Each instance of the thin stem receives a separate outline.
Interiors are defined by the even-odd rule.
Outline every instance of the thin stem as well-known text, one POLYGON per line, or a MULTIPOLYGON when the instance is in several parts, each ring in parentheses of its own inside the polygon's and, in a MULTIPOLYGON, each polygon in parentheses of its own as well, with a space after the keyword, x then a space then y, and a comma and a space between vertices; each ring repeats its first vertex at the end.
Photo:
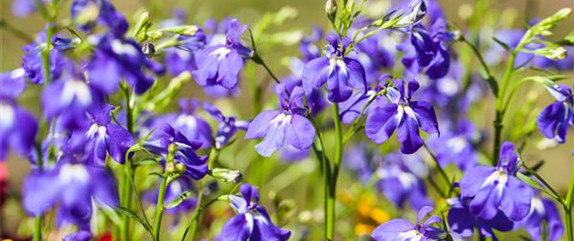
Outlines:
POLYGON ((494 165, 497 161, 499 157, 500 148, 501 144, 503 125, 504 112, 503 110, 505 99, 507 89, 514 71, 514 66, 516 54, 516 51, 512 51, 510 56, 502 82, 502 86, 499 92, 498 91, 498 96, 496 100, 496 116, 493 124, 495 129, 494 136, 494 144, 492 156, 492 164, 494 165))
POLYGON ((154 239, 155 241, 159 241, 160 240, 160 236, 161 226, 164 208, 164 203, 165 193, 167 188, 168 178, 165 174, 163 178, 162 176, 162 182, 159 190, 159 194, 158 196, 156 209, 155 220, 153 229, 154 239))
POLYGON ((264 67, 264 68, 276 83, 279 84, 280 82, 280 81, 275 75, 273 72, 268 66, 259 54, 255 53, 253 57, 252 58, 254 62, 264 67))
MULTIPOLYGON (((192 241, 196 240, 197 234, 202 212, 203 212, 203 205, 205 186, 205 182, 202 180, 198 194, 197 208, 196 208, 192 217, 183 235, 181 240, 185 240, 187 234, 191 229, 191 239, 192 241)), ((216 148, 212 148, 210 152, 208 161, 207 161, 209 169, 213 169, 213 165, 217 160, 219 156, 219 150, 216 148)))
POLYGON ((326 209, 328 218, 326 224, 326 234, 327 240, 334 240, 335 215, 336 203, 336 189, 339 170, 343 152, 343 138, 340 119, 339 115, 339 111, 338 104, 334 102, 333 107, 333 116, 335 128, 336 136, 336 143, 334 157, 334 163, 333 174, 329 183, 327 205, 326 209))
POLYGON ((492 75, 488 66, 484 60, 480 52, 476 47, 476 46, 463 37, 462 37, 461 41, 468 45, 471 48, 475 55, 478 59, 480 63, 482 68, 484 71, 486 75, 486 78, 493 78, 493 75, 492 75))
POLYGON ((425 148, 433 160, 439 172, 449 186, 449 188, 453 186, 452 185, 448 176, 438 161, 437 157, 435 156, 425 143, 423 143, 424 148, 425 148))
POLYGON ((574 154, 573 156, 572 169, 571 177, 569 187, 566 198, 563 203, 564 210, 565 214, 565 219, 568 241, 573 241, 574 239, 574 232, 572 224, 572 200, 574 192, 574 154))
POLYGON ((124 96, 124 100, 126 109, 127 127, 128 130, 132 136, 134 135, 133 128, 133 112, 131 104, 131 93, 130 88, 126 85, 128 84, 122 83, 122 88, 124 96))
POLYGON ((30 36, 26 33, 16 28, 11 25, 6 21, 4 19, 0 19, 0 28, 1 28, 12 34, 12 35, 25 42, 28 43, 34 42, 34 38, 30 36))

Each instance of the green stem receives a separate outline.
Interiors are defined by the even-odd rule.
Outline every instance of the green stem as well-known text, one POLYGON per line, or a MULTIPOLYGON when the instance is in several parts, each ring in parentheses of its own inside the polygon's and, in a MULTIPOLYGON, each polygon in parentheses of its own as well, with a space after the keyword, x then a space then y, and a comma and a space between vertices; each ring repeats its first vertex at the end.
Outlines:
POLYGON ((566 198, 563 203, 565 214, 566 231, 567 233, 568 241, 573 241, 574 239, 574 232, 572 224, 572 200, 574 192, 574 157, 572 163, 571 161, 572 166, 572 170, 570 182, 569 187, 566 198))
POLYGON ((255 53, 252 58, 253 61, 258 64, 264 67, 264 68, 276 83, 279 84, 280 82, 280 81, 275 75, 273 72, 268 66, 259 54, 255 53))
POLYGON ((155 220, 153 230, 154 241, 158 241, 160 240, 160 236, 161 226, 164 208, 164 200, 167 187, 168 179, 167 175, 164 174, 164 177, 162 177, 162 182, 159 190, 159 194, 158 196, 156 209, 155 220))
POLYGON ((507 89, 514 71, 514 64, 517 51, 512 51, 510 56, 508 62, 504 76, 502 82, 502 86, 498 94, 496 101, 496 116, 494 122, 494 126, 495 130, 494 135, 494 144, 492 156, 493 157, 491 161, 493 165, 498 161, 501 144, 503 125, 503 120, 505 112, 503 110, 506 94, 507 89))
POLYGON ((448 176, 444 170, 439 163, 437 158, 426 144, 427 143, 423 143, 424 148, 425 148, 433 160, 436 166, 436 167, 443 178, 448 185, 450 190, 451 187, 452 188, 453 185, 450 180, 448 176))
POLYGON ((336 136, 336 143, 334 157, 334 165, 333 172, 329 181, 328 193, 326 211, 327 211, 326 230, 326 240, 334 240, 335 223, 336 195, 336 190, 337 182, 343 151, 343 138, 340 119, 339 115, 339 111, 338 104, 334 102, 333 107, 333 116, 335 128, 336 136))
MULTIPOLYGON (((185 240, 187 234, 191 229, 191 239, 192 241, 196 240, 197 234, 202 212, 203 212, 203 205, 205 185, 204 181, 202 181, 200 187, 198 194, 198 198, 197 207, 194 212, 193 216, 188 225, 181 240, 185 240)), ((219 155, 219 150, 216 148, 212 148, 210 152, 208 161, 207 161, 209 169, 213 169, 214 164, 217 160, 219 155)))
POLYGON ((39 216, 35 218, 34 230, 33 241, 38 241, 42 240, 41 227, 42 229, 42 216, 39 216))

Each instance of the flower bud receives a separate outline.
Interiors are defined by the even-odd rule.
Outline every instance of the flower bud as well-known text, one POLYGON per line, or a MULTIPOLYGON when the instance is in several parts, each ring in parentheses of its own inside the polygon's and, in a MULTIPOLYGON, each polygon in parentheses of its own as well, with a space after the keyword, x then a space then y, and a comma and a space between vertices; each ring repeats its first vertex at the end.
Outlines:
POLYGON ((334 22, 337 14, 337 4, 336 0, 327 0, 325 6, 325 11, 328 17, 331 22, 334 22))
POLYGON ((215 168, 211 170, 210 171, 210 175, 217 179, 219 179, 225 182, 229 182, 238 183, 242 180, 242 175, 239 171, 220 168, 215 168))
POLYGON ((559 46, 547 46, 547 47, 535 50, 534 53, 552 60, 561 60, 567 57, 567 52, 566 48, 559 46))
POLYGON ((182 174, 186 171, 187 167, 182 163, 177 163, 175 166, 175 168, 177 172, 177 173, 182 174))
POLYGON ((142 52, 147 56, 150 57, 154 55, 155 53, 155 47, 153 43, 148 43, 150 42, 143 44, 142 48, 142 52))
POLYGON ((168 174, 173 174, 177 173, 177 171, 176 164, 173 162, 170 162, 166 163, 165 169, 165 173, 168 174))
POLYGON ((411 7, 409 15, 405 15, 393 26, 398 27, 407 27, 416 24, 421 21, 424 16, 426 15, 427 11, 426 5, 424 1, 423 2, 422 0, 417 3, 411 7))

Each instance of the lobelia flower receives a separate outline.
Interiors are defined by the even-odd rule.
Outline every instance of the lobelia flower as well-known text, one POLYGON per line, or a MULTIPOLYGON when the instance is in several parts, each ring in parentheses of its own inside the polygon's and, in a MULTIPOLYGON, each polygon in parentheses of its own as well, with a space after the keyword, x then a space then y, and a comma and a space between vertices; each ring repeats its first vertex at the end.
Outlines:
POLYGON ((83 127, 87 120, 86 112, 96 112, 102 108, 104 99, 104 94, 90 82, 86 82, 82 73, 71 63, 66 67, 67 71, 61 80, 55 81, 49 84, 42 92, 42 105, 45 116, 49 119, 53 119, 58 117, 60 123, 68 129, 78 129, 83 127))
POLYGON ((569 126, 574 127, 574 94, 568 86, 560 84, 547 87, 548 91, 552 94, 557 101, 542 110, 537 119, 537 126, 540 131, 546 138, 553 139, 560 143, 565 143, 567 133, 569 126))
POLYGON ((283 83, 276 86, 276 92, 280 99, 280 104, 281 110, 270 110, 264 111, 255 117, 255 118, 250 124, 245 137, 247 139, 255 139, 264 137, 263 141, 255 146, 256 151, 261 155, 267 157, 271 156, 274 152, 283 146, 288 145, 300 150, 304 150, 308 149, 312 146, 315 136, 315 130, 311 122, 304 116, 306 111, 303 102, 304 91, 299 87, 295 87, 290 93, 286 93, 286 87, 283 83))
MULTIPOLYGON (((301 60, 297 58, 292 58, 290 66, 291 74, 281 80, 281 83, 285 85, 285 90, 290 93, 296 87, 302 87, 302 74, 304 69, 305 63, 301 60)), ((323 93, 320 89, 315 89, 310 93, 306 93, 307 104, 309 107, 311 115, 315 116, 322 112, 328 105, 328 104, 325 100, 323 93)))
POLYGON ((210 148, 212 144, 212 131, 210 126, 203 118, 199 117, 196 113, 201 104, 199 100, 183 98, 179 102, 180 112, 178 113, 167 114, 157 118, 153 121, 156 126, 163 123, 170 123, 173 127, 181 132, 189 141, 201 143, 201 148, 210 148))
POLYGON ((308 95, 316 88, 320 88, 326 84, 329 90, 328 99, 333 102, 342 102, 350 98, 353 92, 353 88, 362 89, 366 89, 366 82, 365 71, 360 62, 354 59, 344 56, 351 40, 346 37, 340 47, 337 36, 329 35, 326 39, 330 42, 326 47, 325 56, 316 58, 306 63, 302 76, 303 88, 308 95))
POLYGON ((291 235, 290 231, 281 229, 272 222, 266 210, 263 206, 258 205, 259 199, 258 189, 248 184, 242 184, 240 190, 242 197, 232 195, 229 197, 233 210, 238 214, 225 223, 220 234, 216 239, 218 241, 260 241, 264 240, 269 241, 285 241, 289 239, 291 235))
POLYGON ((400 153, 390 153, 384 159, 380 159, 379 167, 377 167, 376 173, 379 179, 376 184, 377 188, 383 192, 386 198, 398 207, 403 208, 408 200, 411 207, 415 209, 419 209, 423 207, 432 205, 432 201, 427 196, 426 187, 422 178, 428 174, 428 170, 424 163, 418 156, 412 155, 404 155, 400 153))
POLYGON ((252 56, 253 50, 243 45, 239 39, 247 28, 247 25, 240 25, 238 20, 232 19, 229 24, 229 28, 227 32, 225 44, 219 44, 211 46, 197 52, 196 57, 198 68, 192 72, 195 80, 201 87, 220 86, 229 89, 235 88, 238 84, 239 75, 244 65, 244 59, 252 56))
POLYGON ((397 88, 401 98, 391 99, 391 103, 384 103, 377 106, 369 111, 366 121, 365 132, 370 139, 377 144, 381 144, 389 139, 397 129, 397 136, 401 144, 401 152, 407 154, 411 154, 417 151, 423 145, 424 141, 419 134, 419 128, 430 134, 439 133, 437 120, 434 109, 431 104, 425 101, 411 101, 412 96, 419 87, 418 81, 412 80, 405 84, 402 80, 395 80, 394 84, 397 88))
POLYGON ((394 219, 379 226, 375 229, 371 235, 371 237, 377 241, 423 241, 442 240, 441 236, 443 235, 444 231, 431 226, 432 225, 441 222, 441 218, 436 215, 432 215, 423 222, 426 216, 432 212, 433 208, 429 206, 421 208, 417 217, 417 221, 414 225, 408 221, 403 219, 394 219))
POLYGON ((305 62, 307 62, 313 60, 313 59, 321 57, 321 52, 322 52, 320 47, 318 44, 323 37, 324 34, 322 29, 320 27, 314 26, 312 29, 311 35, 310 36, 306 36, 301 39, 301 43, 299 45, 299 50, 303 55, 305 62))
POLYGON ((249 122, 237 120, 237 116, 231 116, 227 117, 222 114, 220 110, 210 103, 206 101, 203 106, 203 109, 219 122, 218 130, 215 139, 214 137, 215 148, 220 149, 229 143, 232 137, 236 134, 238 130, 247 130, 249 126, 249 122))
POLYGON ((11 9, 13 14, 18 17, 21 18, 26 17, 35 12, 36 12, 36 4, 44 5, 46 1, 44 0, 33 1, 27 0, 14 0, 12 4, 11 9))
MULTIPOLYGON (((38 34, 34 42, 27 45, 22 48, 25 53, 22 58, 22 63, 21 67, 25 70, 26 76, 31 83, 41 85, 47 82, 45 79, 43 63, 43 52, 47 45, 46 41, 52 41, 59 36, 54 36, 52 40, 48 40, 46 30, 44 30, 38 34)), ((66 64, 65 56, 53 47, 49 52, 49 67, 49 77, 51 81, 58 80, 62 74, 63 68, 66 64)))
POLYGON ((129 26, 127 21, 123 15, 117 11, 109 0, 74 0, 70 8, 72 19, 79 29, 86 32, 91 33, 97 22, 108 28, 110 32, 119 37, 123 36, 127 31, 129 26))
POLYGON ((71 142, 85 146, 85 155, 87 158, 88 162, 103 166, 105 163, 106 157, 109 153, 113 160, 121 164, 125 163, 125 156, 130 147, 134 145, 135 141, 129 132, 124 128, 118 125, 111 123, 111 112, 116 107, 109 105, 107 105, 97 112, 88 113, 89 120, 82 129, 72 132, 71 142))
POLYGON ((381 104, 386 104, 387 100, 398 100, 400 97, 400 95, 396 89, 392 88, 386 88, 389 87, 388 79, 389 81, 393 77, 389 74, 384 74, 379 77, 377 84, 374 88, 368 87, 365 92, 358 92, 353 95, 347 100, 339 104, 339 114, 343 123, 348 124, 352 124, 358 118, 363 116, 367 114, 368 110, 372 109, 381 104), (372 102, 369 107, 363 111, 363 110, 370 100, 372 102), (383 95, 376 96, 381 93, 385 94, 383 95), (377 98, 373 100, 372 98, 377 98))
POLYGON ((480 140, 480 135, 476 129, 475 125, 469 120, 463 118, 458 124, 454 123, 447 125, 443 133, 440 137, 430 136, 427 141, 429 148, 435 155, 440 165, 444 167, 451 163, 456 165, 461 171, 466 171, 474 167, 478 162, 477 144, 480 140))
POLYGON ((535 189, 530 212, 521 223, 534 241, 541 241, 541 237, 547 237, 547 241, 554 241, 558 240, 563 236, 565 229, 560 216, 560 212, 552 200, 542 197, 540 192, 535 189))
POLYGON ((438 79, 443 77, 448 73, 450 66, 450 56, 445 43, 450 40, 444 19, 440 18, 432 24, 430 31, 428 30, 420 24, 416 25, 410 29, 410 44, 402 44, 398 46, 398 49, 406 53, 403 57, 401 61, 407 70, 417 73, 421 72, 422 68, 426 68, 426 75, 433 79, 438 79))
POLYGON ((91 232, 89 231, 83 230, 79 230, 78 232, 65 235, 63 239, 65 241, 88 241, 92 240, 93 236, 91 232))
POLYGON ((144 144, 144 148, 145 148, 154 153, 166 158, 169 152, 169 146, 173 144, 176 146, 174 157, 174 162, 183 164, 186 168, 185 169, 184 175, 193 178, 194 180, 198 180, 204 177, 207 173, 208 169, 206 161, 208 156, 198 156, 195 151, 201 146, 201 143, 190 141, 180 132, 167 123, 163 123, 156 127, 150 135, 148 139, 144 144))
POLYGON ((33 148, 34 142, 38 127, 37 121, 31 113, 17 105, 16 98, 24 91, 26 84, 24 77, 25 73, 24 69, 20 68, 12 71, 0 74, 0 99, 0 161, 6 160, 10 149, 15 150, 19 155, 27 156, 33 148))
POLYGON ((494 230, 505 232, 513 230, 514 226, 514 222, 508 219, 508 217, 500 210, 497 211, 493 218, 487 220, 475 215, 471 213, 469 203, 473 200, 469 198, 454 198, 446 200, 450 207, 447 218, 450 227, 453 232, 458 234, 463 237, 472 237, 475 229, 477 229, 483 237, 490 237, 494 241, 498 240, 495 235, 494 230))
POLYGON ((203 48, 206 42, 206 37, 202 29, 198 29, 194 35, 190 36, 179 36, 177 40, 185 44, 165 49, 165 60, 167 72, 171 75, 176 76, 186 71, 196 70, 198 68, 196 61, 195 56, 198 51, 203 48))
POLYGON ((107 34, 97 39, 95 44, 97 47, 92 57, 86 67, 88 74, 88 78, 91 84, 97 87, 107 94, 111 94, 115 92, 119 89, 121 80, 125 79, 128 84, 134 88, 136 94, 142 94, 148 90, 154 83, 154 78, 144 72, 145 68, 151 70, 157 75, 162 74, 164 70, 162 66, 147 57, 142 51, 140 46, 133 39, 125 39, 116 37, 110 34, 107 34))
POLYGON ((501 149, 497 167, 485 166, 478 166, 466 172, 460 182, 461 198, 472 198, 469 204, 469 209, 472 214, 486 220, 494 219, 500 209, 510 220, 517 221, 523 220, 530 211, 531 205, 532 192, 530 188, 518 179, 515 175, 518 170, 518 165, 520 161, 514 149, 514 145, 509 142, 504 142, 501 149))
POLYGON ((364 142, 360 142, 360 143, 350 148, 344 152, 343 164, 351 170, 355 172, 359 181, 367 185, 375 172, 376 166, 382 159, 380 155, 374 151, 369 150, 368 143, 364 142))
POLYGON ((45 170, 33 170, 25 179, 23 190, 23 205, 25 210, 33 216, 38 216, 42 215, 51 208, 55 206, 59 206, 58 215, 57 214, 59 225, 70 224, 78 225, 82 229, 89 229, 89 223, 93 212, 92 200, 101 206, 109 208, 117 207, 119 204, 119 199, 115 181, 110 172, 103 168, 84 164, 76 160, 74 155, 79 153, 67 152, 58 160, 58 162, 53 169, 45 170))

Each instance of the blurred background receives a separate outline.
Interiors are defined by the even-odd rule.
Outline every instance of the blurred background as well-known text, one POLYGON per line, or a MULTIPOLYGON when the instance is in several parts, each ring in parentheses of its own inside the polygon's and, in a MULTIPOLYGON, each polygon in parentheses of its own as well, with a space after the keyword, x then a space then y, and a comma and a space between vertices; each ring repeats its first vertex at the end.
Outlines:
MULTIPOLYGON (((225 17, 238 18, 242 23, 251 24, 255 23, 267 12, 274 12, 286 6, 292 7, 297 13, 297 18, 280 28, 301 30, 301 34, 309 34, 312 26, 328 27, 328 21, 324 13, 324 0, 187 0, 183 1, 171 0, 164 0, 156 11, 154 19, 164 19, 172 17, 172 9, 178 8, 187 11, 190 19, 189 24, 201 25, 209 18, 220 20, 225 17)), ((540 172, 560 193, 565 193, 571 172, 573 161, 570 153, 574 150, 574 132, 571 128, 566 144, 544 150, 538 149, 545 143, 539 143, 542 139, 538 131, 533 135, 532 141, 524 152, 523 159, 529 163, 535 163, 541 160, 546 161, 540 172)), ((500 0, 492 7, 500 13, 500 18, 489 20, 503 22, 509 19, 515 19, 504 23, 509 27, 522 27, 535 16, 545 17, 564 7, 574 8, 574 0, 500 0)), ((23 53, 21 49, 26 43, 0 28, 0 71, 5 72, 19 67, 23 53)), ((12 0, 1 0, 0 5, 0 18, 16 28, 32 36, 43 29, 45 22, 37 13, 22 20, 11 13, 12 0)), ((23 177, 29 171, 29 162, 13 155, 3 164, 5 168, 0 169, 0 178, 8 178, 11 193, 18 197, 23 177)), ((473 0, 439 0, 452 24, 464 30, 467 16, 472 13, 473 0)), ((297 55, 296 46, 282 46, 264 51, 262 55, 280 77, 289 73, 285 65, 286 57, 297 55)), ((246 93, 242 93, 235 99, 218 101, 217 105, 229 113, 235 111, 245 119, 253 118, 246 93)), ((18 220, 24 219, 17 202, 11 202, 0 216, 0 228, 14 230, 18 229, 18 220)), ((115 6, 129 18, 135 18, 149 2, 145 0, 112 0, 115 6)), ((478 126, 492 130, 493 110, 487 107, 472 117, 478 126)), ((39 116, 40 112, 37 92, 27 92, 21 99, 22 104, 39 116)), ((367 10, 371 15, 382 15, 392 2, 387 0, 379 1, 369 0, 370 6, 367 10)), ((570 18, 558 26, 555 32, 555 36, 563 36, 574 29, 574 18, 570 18)), ((189 97, 204 97, 199 88, 193 83, 182 91, 181 95, 189 97)), ((301 191, 302 187, 293 184, 283 194, 295 193, 298 197, 289 197, 298 200, 306 199, 301 191)), ((553 100, 546 92, 540 90, 539 103, 541 109, 553 100)), ((514 105, 521 105, 528 94, 525 89, 515 99, 514 105)), ((320 185, 320 179, 311 176, 304 185, 320 185)), ((567 81, 571 87, 573 73, 561 73, 570 77, 567 81)), ((341 179, 340 190, 351 184, 341 179)), ((266 168, 288 167, 287 165, 278 164, 266 168)), ((66 5, 61 17, 65 18, 68 14, 66 5)), ((507 123, 512 123, 512 113, 507 116, 507 123)), ((272 179, 267 181, 280 183, 284 180, 272 179)), ((501 67, 494 68, 499 76, 501 67)), ((300 170, 304 170, 305 166, 301 164, 300 170)), ((264 71, 258 76, 265 76, 264 71)), ((485 147, 491 147, 488 142, 485 147)), ((229 159, 236 159, 230 155, 229 159)), ((235 167, 242 167, 238 163, 235 167)), ((269 169, 270 174, 275 172, 269 169)))

